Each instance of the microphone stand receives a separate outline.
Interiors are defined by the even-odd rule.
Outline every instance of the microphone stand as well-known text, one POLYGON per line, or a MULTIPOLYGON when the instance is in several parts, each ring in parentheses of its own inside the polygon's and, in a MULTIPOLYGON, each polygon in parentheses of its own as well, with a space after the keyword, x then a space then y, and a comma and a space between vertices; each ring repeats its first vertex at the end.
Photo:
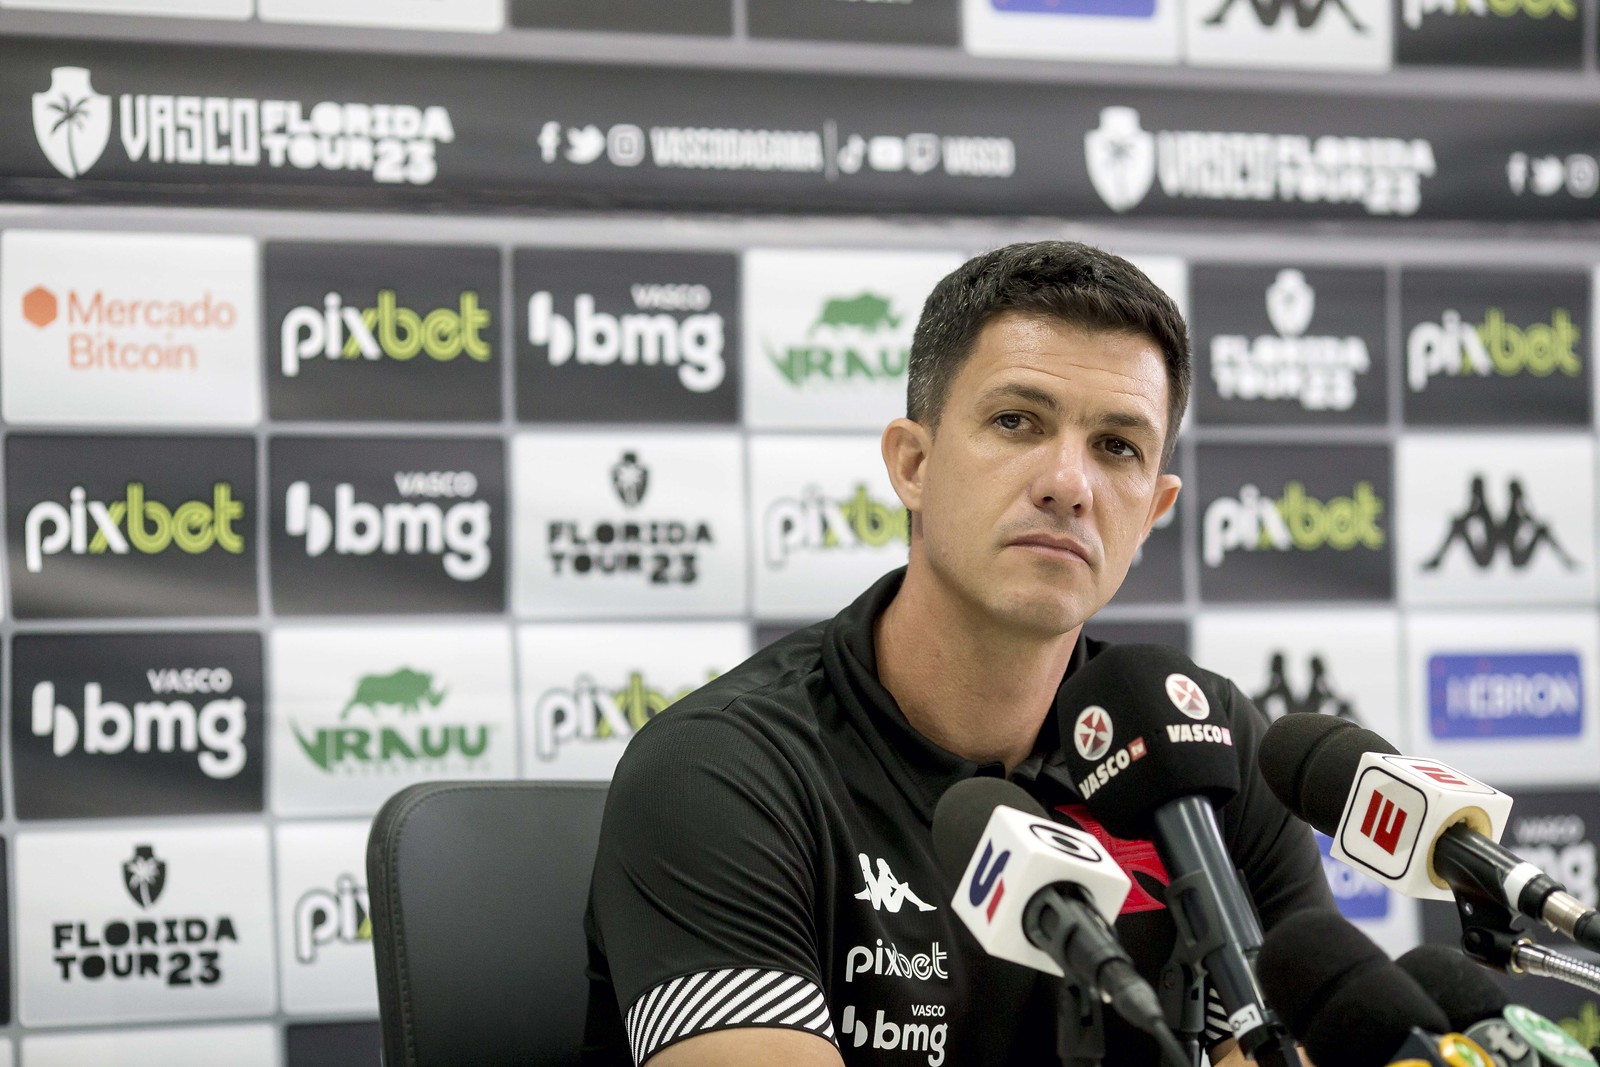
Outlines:
POLYGON ((1595 994, 1600 994, 1600 967, 1581 959, 1558 952, 1537 944, 1514 926, 1515 916, 1490 895, 1457 889, 1456 902, 1462 925, 1462 947, 1466 955, 1485 965, 1515 976, 1525 974, 1556 979, 1595 994))

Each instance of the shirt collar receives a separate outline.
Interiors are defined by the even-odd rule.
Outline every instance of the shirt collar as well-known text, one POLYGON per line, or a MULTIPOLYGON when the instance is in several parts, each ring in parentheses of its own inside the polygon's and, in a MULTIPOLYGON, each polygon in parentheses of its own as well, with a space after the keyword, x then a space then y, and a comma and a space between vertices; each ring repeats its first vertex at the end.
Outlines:
MULTIPOLYGON (((843 708, 900 791, 929 824, 939 797, 954 783, 980 775, 1000 777, 1005 773, 1002 763, 981 764, 947 751, 916 730, 878 679, 873 625, 897 593, 907 570, 902 567, 883 576, 830 622, 823 643, 824 668, 843 708)), ((1013 771, 1012 778, 1033 793, 1040 777, 1057 779, 1050 771, 1060 760, 1060 735, 1055 713, 1046 715, 1031 755, 1013 771)), ((1087 657, 1085 639, 1081 632, 1063 677, 1070 676, 1087 657)))

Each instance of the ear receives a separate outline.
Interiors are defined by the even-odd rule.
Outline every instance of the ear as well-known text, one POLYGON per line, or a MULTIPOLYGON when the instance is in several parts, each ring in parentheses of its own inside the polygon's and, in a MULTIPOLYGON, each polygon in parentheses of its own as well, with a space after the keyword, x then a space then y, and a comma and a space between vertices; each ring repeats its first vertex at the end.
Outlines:
POLYGON ((1147 537, 1156 522, 1172 510, 1175 504, 1181 487, 1181 480, 1177 475, 1166 473, 1158 476, 1151 506, 1146 518, 1141 536, 1141 542, 1147 537))
POLYGON ((921 424, 906 418, 896 418, 885 428, 881 440, 881 452, 893 489, 904 506, 914 514, 921 511, 924 475, 932 441, 930 432, 921 424))

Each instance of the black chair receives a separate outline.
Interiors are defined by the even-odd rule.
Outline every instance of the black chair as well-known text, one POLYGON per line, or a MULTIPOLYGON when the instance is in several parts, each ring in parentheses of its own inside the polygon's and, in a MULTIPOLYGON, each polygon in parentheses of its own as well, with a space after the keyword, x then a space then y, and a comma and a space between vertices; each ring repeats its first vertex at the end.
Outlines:
POLYGON ((582 922, 606 790, 604 783, 440 782, 411 786, 394 795, 377 814, 369 837, 367 863, 385 1067, 567 1067, 577 1063, 586 1004, 585 947, 582 922))

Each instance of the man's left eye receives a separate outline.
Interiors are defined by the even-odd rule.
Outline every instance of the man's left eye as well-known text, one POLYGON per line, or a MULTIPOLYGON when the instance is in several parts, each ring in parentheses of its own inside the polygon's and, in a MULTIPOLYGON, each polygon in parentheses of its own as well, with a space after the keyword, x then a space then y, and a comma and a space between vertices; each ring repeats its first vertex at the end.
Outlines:
POLYGON ((1105 443, 1107 450, 1118 456, 1138 456, 1138 449, 1126 440, 1118 438, 1108 438, 1105 443))

